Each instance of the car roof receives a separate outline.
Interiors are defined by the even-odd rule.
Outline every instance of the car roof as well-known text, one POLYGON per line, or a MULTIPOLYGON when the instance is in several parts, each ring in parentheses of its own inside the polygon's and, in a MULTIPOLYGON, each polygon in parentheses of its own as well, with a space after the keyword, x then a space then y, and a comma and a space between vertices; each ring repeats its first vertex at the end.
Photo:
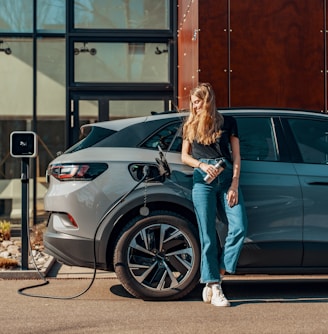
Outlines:
POLYGON ((326 113, 313 110, 306 110, 282 108, 269 108, 251 107, 247 108, 243 107, 244 108, 229 108, 219 109, 217 110, 224 114, 243 116, 241 115, 245 114, 248 116, 254 115, 255 116, 260 114, 264 116, 298 116, 302 117, 313 116, 319 116, 328 117, 328 114, 326 113))
MULTIPOLYGON (((227 108, 219 109, 217 110, 223 114, 235 116, 257 116, 260 114, 263 116, 292 116, 297 117, 320 116, 328 118, 328 114, 322 112, 309 110, 286 109, 278 108, 243 107, 243 108, 237 107, 239 108, 227 108)), ((177 111, 172 111, 160 113, 153 114, 148 116, 144 116, 131 118, 122 119, 86 124, 81 127, 81 129, 89 127, 100 127, 111 130, 115 131, 119 131, 131 125, 157 120, 164 119, 175 119, 180 117, 184 118, 188 116, 189 112, 185 110, 181 112, 177 111)))
POLYGON ((147 122, 150 121, 164 119, 168 119, 172 118, 173 119, 177 118, 180 114, 182 118, 186 117, 188 114, 188 112, 181 113, 177 112, 168 112, 164 113, 160 113, 155 115, 145 116, 130 118, 114 120, 95 123, 85 124, 80 128, 93 127, 95 126, 113 130, 114 131, 119 131, 122 129, 134 124, 147 122))

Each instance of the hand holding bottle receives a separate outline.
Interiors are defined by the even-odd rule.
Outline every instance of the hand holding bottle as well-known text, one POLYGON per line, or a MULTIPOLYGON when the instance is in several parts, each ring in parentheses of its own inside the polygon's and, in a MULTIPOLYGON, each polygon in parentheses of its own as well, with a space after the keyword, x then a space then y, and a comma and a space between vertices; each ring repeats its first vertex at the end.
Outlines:
MULTIPOLYGON (((219 160, 213 167, 218 170, 218 174, 217 175, 221 172, 223 171, 226 166, 226 164, 223 160, 219 160)), ((207 183, 211 183, 215 178, 216 177, 212 177, 212 176, 208 174, 204 177, 204 181, 207 183)))

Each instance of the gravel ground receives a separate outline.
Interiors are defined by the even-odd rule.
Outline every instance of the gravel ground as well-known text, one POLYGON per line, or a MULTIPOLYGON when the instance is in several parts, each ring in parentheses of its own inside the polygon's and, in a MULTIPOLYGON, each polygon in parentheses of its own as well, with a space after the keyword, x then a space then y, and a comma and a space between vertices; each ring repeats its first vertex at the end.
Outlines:
MULTIPOLYGON (((0 243, 0 271, 4 271, 17 270, 21 269, 21 238, 11 238, 11 240, 5 240, 0 243)), ((29 257, 29 268, 37 269, 42 269, 49 259, 49 255, 43 252, 43 246, 38 246, 40 247, 33 246, 30 252, 29 257)))
MULTIPOLYGON (((15 236, 17 231, 14 230, 7 240, 0 240, 0 272, 6 271, 21 270, 21 262, 22 256, 21 251, 22 237, 15 236)), ((45 226, 44 222, 43 224, 34 225, 29 234, 29 245, 30 243, 29 252, 29 269, 42 269, 48 261, 50 257, 48 254, 44 253, 43 238, 43 233, 45 226)))

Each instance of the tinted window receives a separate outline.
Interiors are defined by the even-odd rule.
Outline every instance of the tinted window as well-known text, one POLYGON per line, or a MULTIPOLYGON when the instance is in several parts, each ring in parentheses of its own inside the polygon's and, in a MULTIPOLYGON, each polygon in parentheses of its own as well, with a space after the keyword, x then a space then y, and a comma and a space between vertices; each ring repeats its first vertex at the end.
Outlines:
POLYGON ((181 122, 175 122, 177 123, 172 123, 162 128, 146 140, 140 147, 151 149, 157 149, 159 144, 163 151, 177 152, 181 152, 182 143, 181 128, 181 122))
MULTIPOLYGON (((86 138, 83 139, 68 149, 65 153, 70 153, 74 152, 93 146, 105 138, 110 136, 116 132, 112 130, 103 128, 96 126, 92 127, 91 126, 91 131, 87 134, 86 138)), ((88 129, 90 128, 85 128, 88 129)))
POLYGON ((324 122, 324 121, 304 119, 305 120, 297 119, 291 119, 288 121, 291 128, 293 134, 296 140, 303 162, 307 163, 320 164, 328 164, 328 122, 324 122))
POLYGON ((240 143, 241 158, 244 160, 265 161, 278 161, 278 156, 275 138, 271 118, 241 117, 238 118, 236 117, 238 128, 240 143))

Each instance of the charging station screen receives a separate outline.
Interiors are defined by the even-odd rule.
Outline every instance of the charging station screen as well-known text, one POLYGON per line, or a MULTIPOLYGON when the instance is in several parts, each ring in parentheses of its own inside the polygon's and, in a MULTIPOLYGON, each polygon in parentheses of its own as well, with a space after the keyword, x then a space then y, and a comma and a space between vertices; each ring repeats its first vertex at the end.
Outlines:
POLYGON ((11 156, 16 157, 22 158, 23 157, 27 157, 31 158, 37 156, 37 143, 36 134, 33 132, 28 132, 19 131, 11 133, 10 150, 11 156))

